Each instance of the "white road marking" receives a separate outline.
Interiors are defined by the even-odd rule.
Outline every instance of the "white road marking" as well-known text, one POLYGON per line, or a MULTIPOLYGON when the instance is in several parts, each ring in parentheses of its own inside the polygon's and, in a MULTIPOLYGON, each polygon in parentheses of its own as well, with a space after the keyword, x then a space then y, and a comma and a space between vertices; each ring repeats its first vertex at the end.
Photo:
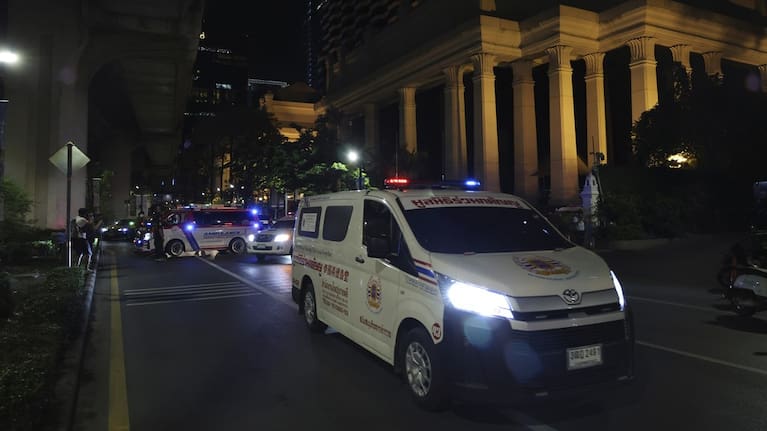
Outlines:
POLYGON ((143 295, 124 298, 129 302, 133 302, 155 298, 164 298, 168 299, 177 298, 193 297, 197 296, 201 297, 205 296, 230 294, 237 293, 245 293, 252 292, 253 289, 248 286, 242 286, 238 288, 224 289, 219 289, 211 291, 180 292, 175 292, 170 294, 160 293, 147 294, 143 295))
POLYGON ((250 289, 250 287, 242 284, 243 283, 231 284, 233 285, 209 287, 202 287, 190 289, 164 289, 148 290, 136 291, 130 290, 123 293, 124 296, 129 298, 133 297, 165 295, 179 295, 223 291, 235 289, 250 289))
POLYGON ((716 310, 715 308, 709 307, 698 306, 680 303, 649 298, 633 296, 627 296, 628 299, 642 302, 646 302, 659 304, 684 308, 700 311, 711 312, 718 312, 721 310, 716 310))
POLYGON ((513 420, 531 430, 536 431, 557 431, 556 429, 548 425, 539 423, 538 421, 527 415, 519 411, 513 410, 510 415, 513 420))
POLYGON ((228 295, 223 295, 191 298, 177 299, 150 301, 127 303, 125 305, 126 307, 151 305, 182 302, 199 301, 218 300, 223 299, 243 297, 249 296, 260 295, 260 292, 248 292, 248 293, 228 295))
POLYGON ((289 306, 295 310, 299 309, 298 306, 290 297, 286 297, 284 294, 280 294, 264 287, 242 276, 224 268, 206 258, 197 256, 197 259, 242 282, 264 294, 265 294, 282 303, 289 306))
POLYGON ((211 283, 197 284, 183 285, 162 287, 156 288, 151 288, 131 289, 126 292, 136 292, 149 291, 163 289, 171 290, 172 289, 182 289, 200 287, 228 286, 231 285, 239 285, 240 283, 232 281, 230 282, 211 283))
MULTIPOLYGON (((197 258, 222 272, 235 278, 282 303, 287 305, 296 310, 299 306, 290 298, 286 298, 284 294, 279 294, 220 266, 209 260, 201 257, 197 258)), ((538 423, 536 420, 516 410, 510 412, 513 419, 522 425, 533 431, 557 431, 556 429, 547 425, 538 423)), ((326 334, 337 333, 334 329, 328 327, 326 334)))
POLYGON ((737 364, 702 355, 700 355, 684 351, 655 344, 643 341, 635 340, 636 344, 651 348, 668 352, 712 363, 729 367, 762 375, 767 376, 767 370, 737 364))

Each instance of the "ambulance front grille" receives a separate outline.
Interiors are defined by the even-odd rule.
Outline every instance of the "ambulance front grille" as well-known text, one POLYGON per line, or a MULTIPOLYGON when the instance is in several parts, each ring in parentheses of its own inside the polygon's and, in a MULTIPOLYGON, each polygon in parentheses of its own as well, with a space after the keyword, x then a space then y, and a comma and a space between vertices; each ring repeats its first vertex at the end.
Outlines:
POLYGON ((586 307, 567 309, 540 311, 525 312, 517 311, 513 312, 515 320, 524 321, 537 321, 553 319, 564 319, 573 317, 584 314, 589 316, 620 311, 620 306, 617 302, 610 304, 606 304, 586 307))

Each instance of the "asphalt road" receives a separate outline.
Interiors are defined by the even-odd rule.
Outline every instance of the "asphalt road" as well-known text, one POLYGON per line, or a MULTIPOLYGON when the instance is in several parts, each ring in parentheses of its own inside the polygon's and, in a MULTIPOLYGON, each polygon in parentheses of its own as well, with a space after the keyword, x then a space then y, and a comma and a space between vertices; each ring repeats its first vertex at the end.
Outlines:
POLYGON ((385 363, 335 333, 309 335, 290 297, 290 258, 270 258, 260 265, 253 256, 184 257, 160 262, 133 253, 128 243, 107 243, 103 250, 96 286, 94 310, 74 430, 293 430, 297 429, 440 430, 530 429, 535 430, 767 430, 767 312, 750 319, 737 319, 716 293, 715 273, 721 257, 732 238, 715 237, 685 242, 647 251, 601 251, 621 280, 635 314, 637 341, 637 381, 619 396, 600 402, 573 402, 509 408, 458 406, 442 413, 421 412, 410 400, 403 383, 385 363))

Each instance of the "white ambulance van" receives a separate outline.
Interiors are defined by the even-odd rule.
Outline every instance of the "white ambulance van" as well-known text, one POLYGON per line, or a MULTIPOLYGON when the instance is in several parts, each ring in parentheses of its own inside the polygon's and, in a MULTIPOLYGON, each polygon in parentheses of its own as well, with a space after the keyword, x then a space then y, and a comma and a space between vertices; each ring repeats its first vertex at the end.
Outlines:
MULTIPOLYGON (((237 208, 199 209, 184 209, 171 210, 163 218, 163 234, 166 254, 175 257, 181 256, 186 252, 194 252, 214 250, 227 250, 235 254, 241 254, 247 252, 247 242, 255 237, 260 227, 259 219, 256 213, 250 210, 237 208)), ((136 247, 143 251, 153 251, 154 243, 150 230, 135 240, 136 247)))
POLYGON ((294 237, 292 294, 310 330, 321 333, 328 325, 390 364, 405 376, 415 402, 427 409, 443 408, 452 398, 497 403, 594 394, 598 388, 613 388, 633 379, 633 325, 618 278, 598 255, 567 240, 546 218, 523 199, 509 194, 434 188, 409 188, 402 186, 397 190, 351 191, 304 198, 298 209, 294 237))

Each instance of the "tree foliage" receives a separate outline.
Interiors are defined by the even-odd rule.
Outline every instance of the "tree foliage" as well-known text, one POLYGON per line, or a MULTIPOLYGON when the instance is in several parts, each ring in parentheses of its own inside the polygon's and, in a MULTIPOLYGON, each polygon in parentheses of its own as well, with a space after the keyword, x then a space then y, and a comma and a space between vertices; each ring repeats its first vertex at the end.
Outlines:
POLYGON ((33 200, 29 199, 23 189, 10 180, 4 178, 0 184, 0 197, 4 203, 4 217, 6 221, 21 223, 25 221, 27 214, 31 211, 33 200))
POLYGON ((632 129, 632 143, 636 164, 632 167, 611 167, 602 173, 604 193, 600 208, 607 236, 622 238, 679 236, 692 232, 705 232, 745 228, 752 206, 751 186, 754 181, 765 179, 764 161, 767 157, 767 148, 764 144, 767 128, 764 115, 767 111, 767 99, 765 95, 726 85, 718 78, 697 82, 691 87, 684 71, 679 67, 675 72, 674 94, 643 114, 632 129), (688 158, 687 162, 680 163, 670 158, 680 154, 688 158))
POLYGON ((684 154, 691 161, 684 167, 694 167, 715 175, 730 175, 734 173, 755 179, 764 174, 763 161, 767 155, 767 148, 764 144, 764 138, 767 134, 767 124, 764 120, 764 115, 767 110, 767 99, 763 93, 756 93, 725 86, 715 79, 690 88, 685 72, 679 67, 675 74, 675 93, 674 97, 645 112, 635 124, 632 133, 633 148, 639 165, 647 167, 676 167, 669 157, 678 154, 684 154))
POLYGON ((218 113, 215 117, 200 124, 193 137, 199 153, 197 168, 201 175, 214 177, 222 172, 215 169, 230 168, 232 191, 250 205, 255 193, 263 190, 296 191, 314 194, 355 188, 358 170, 351 169, 341 162, 336 132, 332 125, 332 114, 318 118, 314 128, 302 129, 296 126, 300 134, 296 142, 288 141, 275 126, 273 119, 265 110, 253 108, 236 107, 228 111, 218 113), (219 160, 218 165, 212 164, 211 160, 219 160), (226 159, 225 154, 231 155, 226 159))

